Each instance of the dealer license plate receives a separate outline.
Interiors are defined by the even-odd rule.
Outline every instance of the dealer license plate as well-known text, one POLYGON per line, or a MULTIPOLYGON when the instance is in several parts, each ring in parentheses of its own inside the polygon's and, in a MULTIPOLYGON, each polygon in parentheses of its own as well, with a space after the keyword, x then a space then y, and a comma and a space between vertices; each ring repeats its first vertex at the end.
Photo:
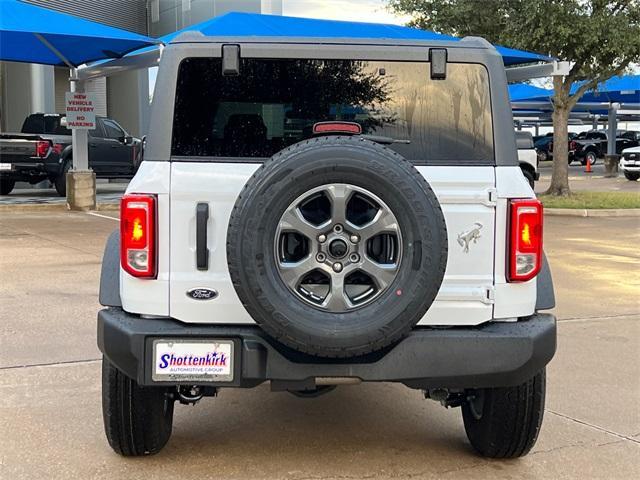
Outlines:
POLYGON ((234 345, 232 341, 211 339, 203 340, 187 340, 175 339, 169 340, 159 339, 153 341, 153 366, 152 377, 153 381, 183 381, 206 382, 233 382, 233 371, 234 345))
POLYGON ((12 170, 12 164, 10 163, 0 163, 0 171, 8 171, 12 170))

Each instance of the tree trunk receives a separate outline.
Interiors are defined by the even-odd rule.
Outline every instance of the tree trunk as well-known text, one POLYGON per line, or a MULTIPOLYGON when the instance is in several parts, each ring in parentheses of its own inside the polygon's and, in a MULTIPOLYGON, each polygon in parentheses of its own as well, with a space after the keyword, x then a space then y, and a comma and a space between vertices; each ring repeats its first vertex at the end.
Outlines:
POLYGON ((568 117, 571 108, 568 101, 568 92, 564 87, 561 77, 554 77, 554 110, 552 115, 554 132, 553 141, 553 166, 551 183, 549 188, 545 193, 550 195, 567 196, 571 193, 569 188, 568 175, 568 117))

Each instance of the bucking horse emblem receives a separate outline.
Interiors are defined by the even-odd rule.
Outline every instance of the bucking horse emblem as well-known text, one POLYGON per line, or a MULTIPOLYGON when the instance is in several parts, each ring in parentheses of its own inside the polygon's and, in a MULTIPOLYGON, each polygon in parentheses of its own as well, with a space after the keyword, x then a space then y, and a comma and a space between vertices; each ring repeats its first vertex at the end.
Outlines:
POLYGON ((473 228, 468 231, 458 234, 457 241, 462 248, 463 246, 463 252, 468 253, 471 242, 476 243, 481 236, 480 231, 483 226, 481 223, 476 222, 473 228))

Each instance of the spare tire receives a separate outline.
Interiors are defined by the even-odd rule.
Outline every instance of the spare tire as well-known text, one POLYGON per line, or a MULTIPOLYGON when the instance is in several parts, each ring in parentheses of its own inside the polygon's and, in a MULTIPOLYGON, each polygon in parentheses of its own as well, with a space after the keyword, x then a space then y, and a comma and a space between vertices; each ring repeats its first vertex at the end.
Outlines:
POLYGON ((388 148, 358 137, 328 136, 303 141, 280 152, 263 164, 247 182, 232 211, 227 236, 227 256, 230 275, 239 298, 253 319, 271 336, 293 349, 321 357, 353 357, 381 349, 399 340, 421 319, 433 302, 443 280, 447 257, 447 236, 444 216, 435 195, 425 179, 410 162, 388 148))

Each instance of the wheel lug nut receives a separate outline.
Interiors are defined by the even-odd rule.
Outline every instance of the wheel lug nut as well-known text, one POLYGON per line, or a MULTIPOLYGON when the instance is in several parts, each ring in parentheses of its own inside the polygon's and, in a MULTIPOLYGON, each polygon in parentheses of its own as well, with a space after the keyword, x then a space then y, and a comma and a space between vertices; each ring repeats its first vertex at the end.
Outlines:
POLYGON ((349 258, 352 263, 357 263, 360 259, 359 255, 354 253, 352 254, 351 254, 349 258))
POLYGON ((341 263, 339 262, 337 262, 333 264, 333 269, 335 272, 339 272, 341 271, 343 267, 341 263))
POLYGON ((359 238, 357 234, 356 236, 355 234, 350 236, 350 241, 355 244, 359 242, 359 238))
POLYGON ((321 233, 318 237, 318 241, 321 243, 324 243, 326 240, 326 235, 322 234, 321 233))
POLYGON ((326 259, 326 257, 324 253, 318 253, 316 256, 316 260, 319 262, 324 262, 326 259))

